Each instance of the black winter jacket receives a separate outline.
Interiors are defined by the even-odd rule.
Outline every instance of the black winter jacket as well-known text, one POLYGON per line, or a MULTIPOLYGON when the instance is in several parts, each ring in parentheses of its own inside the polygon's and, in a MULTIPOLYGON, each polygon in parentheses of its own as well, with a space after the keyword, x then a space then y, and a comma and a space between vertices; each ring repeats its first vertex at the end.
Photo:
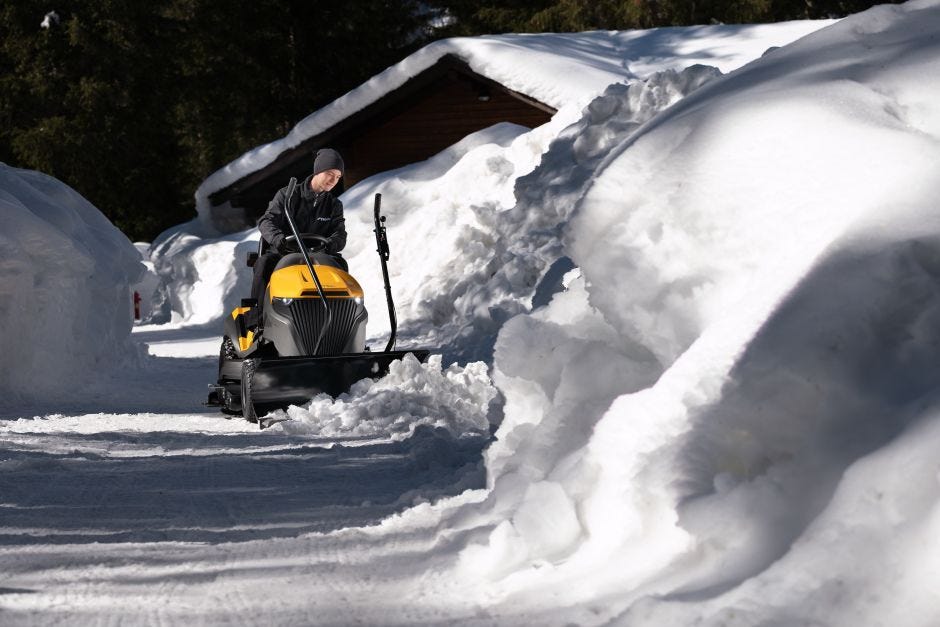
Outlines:
MULTIPOLYGON (((291 210, 291 214, 299 233, 319 235, 331 239, 326 252, 337 253, 345 247, 347 237, 342 203, 328 191, 314 192, 310 187, 311 175, 300 184, 294 194, 291 210)), ((292 234, 290 227, 284 214, 287 186, 277 192, 258 224, 262 236, 274 250, 278 250, 286 236, 292 234)))

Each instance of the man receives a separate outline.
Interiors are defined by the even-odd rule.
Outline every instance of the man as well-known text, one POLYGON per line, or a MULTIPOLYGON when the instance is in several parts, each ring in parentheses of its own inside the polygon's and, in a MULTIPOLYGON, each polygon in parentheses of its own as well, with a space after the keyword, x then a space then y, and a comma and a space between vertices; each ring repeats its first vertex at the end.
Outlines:
MULTIPOLYGON (((318 263, 327 263, 347 270, 347 264, 339 253, 344 248, 347 238, 342 204, 331 192, 344 174, 344 163, 339 153, 332 149, 326 148, 317 151, 314 163, 313 173, 300 184, 294 194, 289 210, 299 233, 319 235, 330 239, 324 252, 330 257, 317 259, 318 263)), ((277 192, 258 224, 261 235, 270 248, 255 261, 251 297, 260 303, 269 280, 278 262, 284 255, 297 249, 287 244, 284 239, 293 233, 285 215, 287 186, 277 192)))

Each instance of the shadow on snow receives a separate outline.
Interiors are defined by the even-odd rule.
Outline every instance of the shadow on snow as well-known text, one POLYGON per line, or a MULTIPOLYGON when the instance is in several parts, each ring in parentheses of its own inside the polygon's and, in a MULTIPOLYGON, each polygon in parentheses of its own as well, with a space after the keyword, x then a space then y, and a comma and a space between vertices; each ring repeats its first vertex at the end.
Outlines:
POLYGON ((409 440, 355 445, 334 442, 327 447, 302 439, 277 436, 152 433, 43 434, 34 442, 0 444, 4 470, 0 475, 0 545, 64 544, 179 541, 217 543, 284 537, 372 524, 415 503, 485 486, 481 457, 485 437, 455 438, 430 428, 419 428, 409 440))

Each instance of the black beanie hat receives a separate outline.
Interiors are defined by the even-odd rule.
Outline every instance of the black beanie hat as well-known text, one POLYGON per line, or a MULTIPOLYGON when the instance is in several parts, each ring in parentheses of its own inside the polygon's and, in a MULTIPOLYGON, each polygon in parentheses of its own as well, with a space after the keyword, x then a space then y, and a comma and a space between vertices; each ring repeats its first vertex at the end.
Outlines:
POLYGON ((313 175, 332 169, 339 170, 344 176, 344 163, 338 152, 329 148, 325 148, 317 151, 314 164, 313 175))

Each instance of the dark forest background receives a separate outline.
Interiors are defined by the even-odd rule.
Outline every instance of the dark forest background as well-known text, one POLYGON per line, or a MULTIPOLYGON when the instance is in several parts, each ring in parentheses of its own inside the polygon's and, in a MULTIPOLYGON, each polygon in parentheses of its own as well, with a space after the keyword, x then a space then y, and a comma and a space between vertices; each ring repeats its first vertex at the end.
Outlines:
POLYGON ((844 16, 880 3, 867 0, 456 0, 343 1, 259 0, 61 0, 5 0, 0 7, 0 161, 13 166, 39 170, 70 184, 106 214, 132 240, 150 240, 166 228, 193 218, 193 192, 205 177, 249 149, 283 136, 302 118, 431 41, 449 36, 507 32, 572 31, 722 23, 749 23, 844 16))

